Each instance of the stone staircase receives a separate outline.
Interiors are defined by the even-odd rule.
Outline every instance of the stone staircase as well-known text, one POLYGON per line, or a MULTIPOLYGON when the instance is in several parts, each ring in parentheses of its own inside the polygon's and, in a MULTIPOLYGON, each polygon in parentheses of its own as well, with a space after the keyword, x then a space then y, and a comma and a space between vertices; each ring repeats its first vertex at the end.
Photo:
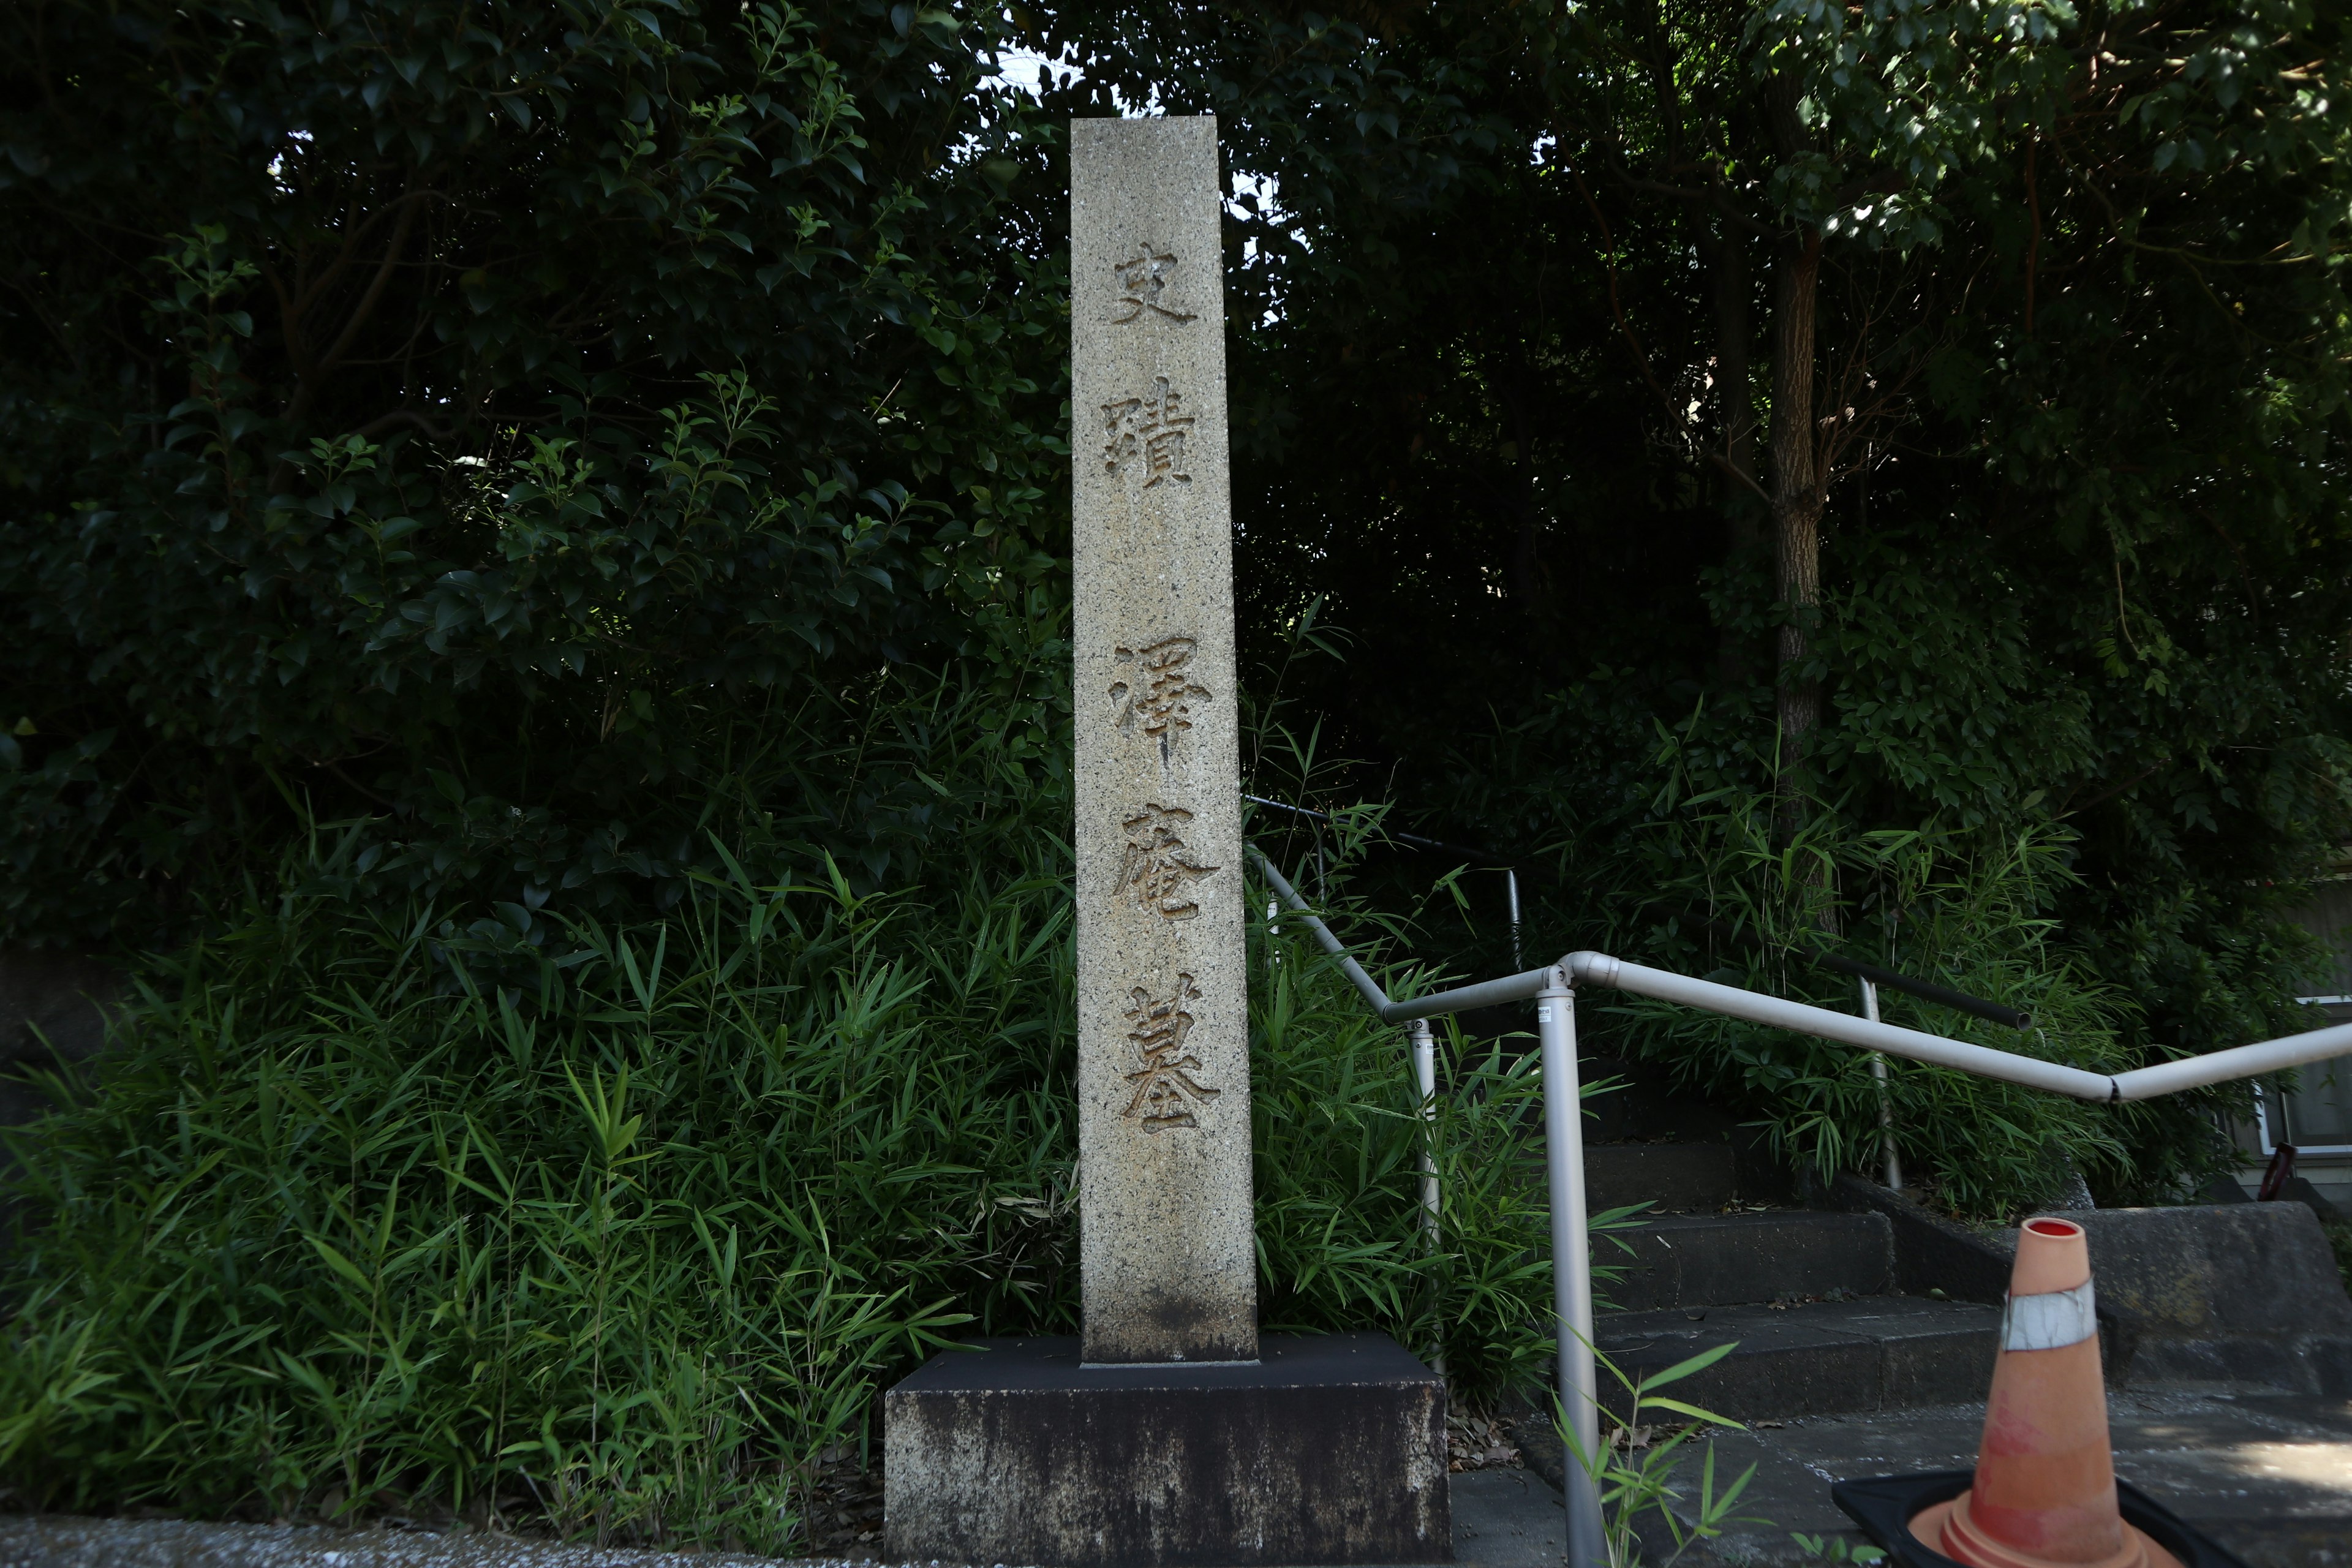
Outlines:
MULTIPOLYGON (((1591 1211, 1640 1207, 1612 1242, 1596 1242, 1597 1348, 1628 1375, 1656 1372, 1727 1342, 1730 1354, 1661 1392, 1748 1425, 1712 1439, 1721 1478, 1755 1468, 1735 1523, 1686 1552, 1659 1518, 1643 1529, 1649 1550, 1694 1568, 1800 1568, 1817 1560, 1797 1532, 1864 1543, 1829 1500, 1829 1482, 1841 1478, 1969 1467, 1980 1432, 2014 1231, 1972 1230, 1852 1174, 1801 1195, 1731 1116, 1679 1101, 1629 1072, 1632 1088, 1607 1097, 1588 1137, 1586 1176, 1591 1211)), ((2259 1568, 2352 1568, 2352 1308, 2312 1211, 2294 1203, 2085 1212, 2100 1287, 2100 1329, 2117 1470, 2259 1568)), ((1557 1488, 1562 1456, 1546 1421, 1529 1410, 1514 1420, 1528 1466, 1557 1488)), ((1603 1370, 1602 1394, 1623 1417, 1628 1396, 1603 1370)))
MULTIPOLYGON (((1594 1211, 1652 1200, 1654 1207, 1594 1255, 1618 1275, 1595 1287, 1611 1309, 1596 1318, 1597 1348, 1629 1377, 1660 1371, 1720 1343, 1738 1345, 1723 1361, 1673 1385, 1673 1396, 1737 1419, 1871 1411, 1981 1396, 1992 1362, 1999 1310, 1980 1303, 1897 1294, 1894 1228, 1885 1215, 1756 1205, 1748 1200, 1733 1144, 1596 1145, 1586 1166, 1594 1211), (1658 1213, 1661 1191, 1678 1213, 1658 1213)), ((1622 1411, 1629 1395, 1603 1373, 1604 1396, 1622 1411)))

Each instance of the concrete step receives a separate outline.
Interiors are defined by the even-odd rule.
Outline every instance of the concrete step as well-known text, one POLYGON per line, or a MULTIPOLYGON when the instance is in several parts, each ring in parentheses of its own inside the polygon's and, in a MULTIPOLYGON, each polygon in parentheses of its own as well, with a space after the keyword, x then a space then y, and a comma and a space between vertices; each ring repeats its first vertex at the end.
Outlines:
MULTIPOLYGON (((1868 1296, 1854 1300, 1610 1313, 1595 1321, 1597 1347, 1629 1375, 1659 1371, 1727 1341, 1737 1349, 1707 1369, 1660 1392, 1736 1420, 1864 1412, 1982 1397, 1989 1384, 2000 1312, 1989 1305, 1896 1296, 1868 1296)), ((1603 1401, 1622 1411, 1628 1396, 1603 1370, 1603 1401)))
MULTIPOLYGON (((1596 1089, 1586 1100, 1590 1144, 1628 1142, 1722 1143, 1734 1141, 1740 1132, 1742 1116, 1699 1100, 1675 1087, 1670 1075, 1654 1065, 1603 1057, 1585 1057, 1580 1062, 1580 1080, 1596 1089)), ((1513 1021, 1508 1028, 1525 1029, 1524 1021, 1513 1021)))
POLYGON ((1621 1278, 1595 1284, 1610 1307, 1623 1311, 1698 1308, 1838 1296, 1872 1296, 1891 1289, 1894 1265, 1894 1228, 1883 1214, 1776 1210, 1730 1215, 1666 1215, 1632 1230, 1614 1232, 1619 1244, 1596 1243, 1593 1262, 1622 1269, 1621 1278))
POLYGON ((1590 1211, 1596 1212, 1648 1202, 1656 1213, 1720 1209, 1739 1196, 1738 1161, 1733 1147, 1726 1142, 1591 1143, 1585 1146, 1584 1162, 1590 1211))

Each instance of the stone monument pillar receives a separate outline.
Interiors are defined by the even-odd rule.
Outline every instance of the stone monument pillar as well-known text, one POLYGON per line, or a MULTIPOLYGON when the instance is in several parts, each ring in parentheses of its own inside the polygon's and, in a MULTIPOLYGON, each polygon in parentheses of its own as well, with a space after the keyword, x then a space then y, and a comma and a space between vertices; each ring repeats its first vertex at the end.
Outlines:
POLYGON ((992 1339, 935 1358, 885 1395, 886 1549, 895 1559, 1130 1568, 1172 1565, 1440 1563, 1451 1559, 1443 1382, 1384 1335, 1263 1336, 1257 1332, 1244 936, 1216 121, 1206 118, 1074 121, 1071 139, 1077 1049, 1082 1338, 992 1339))
POLYGON ((1088 1363, 1246 1362, 1257 1359, 1244 920, 1217 146, 1213 119, 1075 121, 1071 140, 1074 637, 1080 1226, 1085 1358, 1088 1363))

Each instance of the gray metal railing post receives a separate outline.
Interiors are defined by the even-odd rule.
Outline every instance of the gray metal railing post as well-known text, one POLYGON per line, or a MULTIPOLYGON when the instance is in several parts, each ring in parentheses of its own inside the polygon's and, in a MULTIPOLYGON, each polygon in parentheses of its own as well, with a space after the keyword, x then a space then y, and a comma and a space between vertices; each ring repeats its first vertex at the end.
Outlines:
POLYGON ((1512 961, 1515 971, 1524 964, 1521 947, 1521 914, 1518 884, 1515 867, 1507 866, 1503 868, 1506 874, 1512 961))
POLYGON ((1433 1035, 1428 1021, 1416 1018, 1409 1026, 1423 1130, 1422 1156, 1422 1203, 1424 1210, 1423 1227, 1433 1251, 1440 1246, 1440 1192, 1438 1170, 1435 1155, 1436 1093, 1433 1035))
MULTIPOLYGON (((1904 1184, 1894 1128, 1894 1117, 1888 1068, 1884 1052, 1871 1052, 1871 1068, 1876 1085, 1885 1187, 1899 1191, 1904 1184)), ((1864 1017, 1873 1023, 1881 1022, 1875 984, 1865 977, 1859 981, 1864 1017)))
MULTIPOLYGON (((1422 1222, 1426 1242, 1433 1256, 1442 1250, 1441 1220, 1441 1192, 1436 1154, 1436 1084, 1433 1033, 1427 1020, 1415 1019, 1408 1025, 1421 1107, 1423 1138, 1421 1198, 1423 1213, 1422 1222)), ((1443 1378, 1448 1372, 1442 1331, 1431 1355, 1431 1367, 1443 1378)))
POLYGON ((1587 1469, 1600 1456, 1591 1270, 1574 1019, 1574 994, 1562 965, 1538 994, 1537 1008, 1545 1111, 1547 1170, 1553 1258, 1558 1393, 1572 1450, 1564 1469, 1570 1568, 1605 1568, 1608 1561, 1598 1495, 1587 1469))

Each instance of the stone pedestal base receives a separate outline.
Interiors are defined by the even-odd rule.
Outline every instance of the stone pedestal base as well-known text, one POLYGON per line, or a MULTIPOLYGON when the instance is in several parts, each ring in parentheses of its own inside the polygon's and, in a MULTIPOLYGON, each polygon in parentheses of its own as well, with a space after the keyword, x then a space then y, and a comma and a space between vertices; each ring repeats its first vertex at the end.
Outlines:
POLYGON ((1444 1383, 1384 1334, 1263 1338, 1257 1363, 1081 1366, 1076 1338, 980 1341, 985 1350, 941 1353, 885 1394, 887 1552, 895 1561, 1053 1565, 1056 1568, 1213 1568, 1241 1564, 1435 1563, 1452 1560, 1444 1383))

